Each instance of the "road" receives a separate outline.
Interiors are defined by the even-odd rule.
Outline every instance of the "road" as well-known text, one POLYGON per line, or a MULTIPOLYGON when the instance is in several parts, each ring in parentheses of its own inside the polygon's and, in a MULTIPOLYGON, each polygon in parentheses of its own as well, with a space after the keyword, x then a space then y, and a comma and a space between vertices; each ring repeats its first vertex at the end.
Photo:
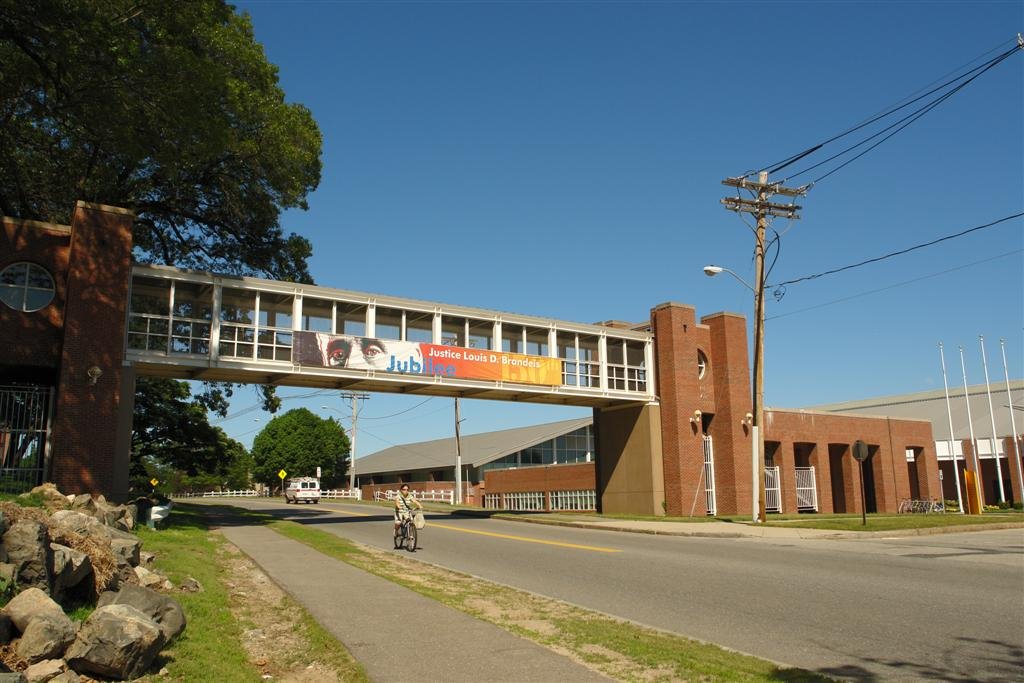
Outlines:
MULTIPOLYGON (((840 677, 864 680, 921 679, 1020 680, 1024 677, 1024 531, 1018 529, 893 539, 839 540, 684 538, 535 525, 491 519, 429 514, 417 559, 772 660, 840 677)), ((273 513, 373 547, 391 548, 390 513, 367 506, 329 502, 298 507, 272 501, 240 500, 231 503, 273 513)))

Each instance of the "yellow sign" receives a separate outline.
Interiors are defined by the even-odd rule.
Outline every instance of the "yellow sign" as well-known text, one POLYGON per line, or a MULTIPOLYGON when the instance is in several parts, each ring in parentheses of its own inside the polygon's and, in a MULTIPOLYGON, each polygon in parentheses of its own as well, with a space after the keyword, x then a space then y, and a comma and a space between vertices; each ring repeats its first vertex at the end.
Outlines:
POLYGON ((285 470, 281 469, 278 473, 278 477, 283 481, 287 475, 287 473, 285 470))
POLYGON ((159 482, 156 478, 154 478, 150 480, 151 485, 155 487, 159 482))

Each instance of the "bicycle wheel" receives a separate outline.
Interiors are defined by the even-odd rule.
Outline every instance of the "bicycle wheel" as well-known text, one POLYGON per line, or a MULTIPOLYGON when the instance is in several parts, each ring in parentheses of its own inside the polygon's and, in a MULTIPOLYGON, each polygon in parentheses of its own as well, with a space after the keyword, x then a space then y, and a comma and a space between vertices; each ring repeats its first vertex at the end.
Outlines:
POLYGON ((403 548, 402 547, 404 540, 401 531, 401 527, 400 527, 394 531, 394 548, 397 549, 403 548))
POLYGON ((409 552, 413 552, 417 549, 418 532, 415 526, 412 522, 408 522, 407 528, 406 547, 409 552))

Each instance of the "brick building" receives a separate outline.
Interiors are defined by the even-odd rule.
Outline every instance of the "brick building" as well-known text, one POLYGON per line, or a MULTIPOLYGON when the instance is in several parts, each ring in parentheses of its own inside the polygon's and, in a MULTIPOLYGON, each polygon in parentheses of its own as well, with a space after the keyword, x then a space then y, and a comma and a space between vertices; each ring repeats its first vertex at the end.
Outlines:
MULTIPOLYGON (((586 445, 570 461, 521 462, 529 448, 493 452, 495 459, 520 458, 510 472, 479 462, 487 494, 524 494, 543 481, 544 501, 580 500, 579 491, 593 490, 595 505, 604 510, 652 514, 741 514, 749 511, 752 485, 749 364, 745 319, 727 312, 696 318, 694 307, 673 303, 659 304, 641 326, 612 322, 590 325, 311 286, 131 265, 131 213, 120 209, 79 202, 69 227, 4 218, 0 249, 0 349, 0 481, 23 487, 46 477, 68 492, 126 493, 135 372, 172 377, 352 388, 367 391, 415 391, 440 396, 471 396, 592 406, 594 415, 584 428, 586 445), (414 377, 357 369, 303 366, 302 354, 292 354, 293 339, 301 335, 346 333, 354 321, 360 334, 387 342, 440 344, 450 333, 461 348, 491 349, 493 357, 527 359, 555 369, 555 382, 542 386, 458 377, 414 377), (544 465, 549 472, 532 471, 525 465, 544 465), (588 476, 594 485, 577 489, 588 476)), ((849 512, 894 510, 901 497, 940 497, 935 446, 929 421, 770 409, 765 413, 769 509, 849 512), (850 446, 859 438, 870 445, 864 500, 850 446)), ((538 435, 531 446, 570 436, 566 434, 538 435)), ((440 483, 445 474, 427 469, 424 479, 440 483)))

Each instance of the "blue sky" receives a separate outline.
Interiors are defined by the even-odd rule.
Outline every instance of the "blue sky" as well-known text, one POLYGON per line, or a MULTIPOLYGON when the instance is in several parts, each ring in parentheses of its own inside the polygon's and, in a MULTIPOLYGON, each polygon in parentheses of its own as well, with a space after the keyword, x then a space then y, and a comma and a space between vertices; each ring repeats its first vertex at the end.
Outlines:
MULTIPOLYGON (((994 48, 1008 49, 1024 24, 1022 2, 267 2, 241 2, 290 100, 310 107, 324 134, 323 177, 307 212, 287 212, 282 225, 312 240, 311 273, 320 285, 581 321, 648 319, 650 308, 667 300, 692 304, 700 316, 725 309, 752 316, 752 296, 730 277, 706 278, 701 266, 715 262, 753 280, 753 238, 739 218, 718 203, 729 191, 719 181, 789 156, 858 123, 994 48)), ((937 344, 945 342, 952 386, 961 382, 957 345, 965 345, 969 382, 983 382, 978 334, 985 335, 991 380, 1003 381, 999 339, 1005 338, 1011 378, 1024 376, 1024 220, 1019 218, 959 239, 848 272, 788 287, 782 300, 769 299, 766 336, 766 403, 786 408, 942 387, 937 344)), ((1024 53, 1018 52, 889 141, 818 184, 801 200, 803 217, 786 231, 771 283, 789 280, 884 254, 1024 211, 1024 53)), ((452 400, 373 395, 362 409, 357 453, 453 434, 452 400)), ((586 415, 587 410, 464 400, 464 434, 586 415)), ((248 445, 268 416, 240 411, 257 403, 253 391, 242 389, 222 427, 248 445)), ((336 392, 285 400, 284 408, 329 406, 348 412, 336 392)), ((285 398, 310 390, 281 389, 285 398)))

